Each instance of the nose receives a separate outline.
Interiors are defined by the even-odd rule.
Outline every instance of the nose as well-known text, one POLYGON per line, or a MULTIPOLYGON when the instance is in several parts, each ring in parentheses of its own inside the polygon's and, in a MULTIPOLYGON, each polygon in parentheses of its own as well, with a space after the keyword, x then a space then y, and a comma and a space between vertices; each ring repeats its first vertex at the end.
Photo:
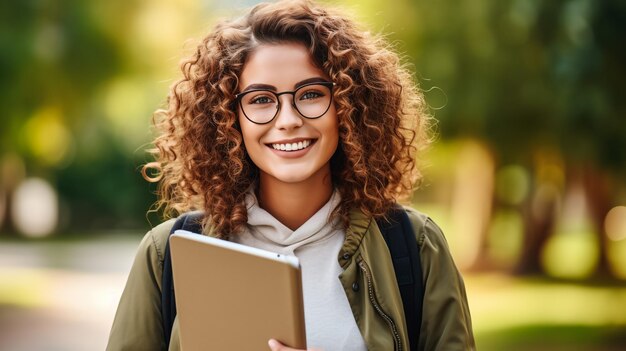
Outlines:
POLYGON ((279 129, 283 129, 287 130, 297 128, 303 125, 303 119, 293 105, 292 95, 288 94, 284 94, 278 98, 282 99, 280 103, 280 109, 277 116, 275 118, 275 127, 279 129))

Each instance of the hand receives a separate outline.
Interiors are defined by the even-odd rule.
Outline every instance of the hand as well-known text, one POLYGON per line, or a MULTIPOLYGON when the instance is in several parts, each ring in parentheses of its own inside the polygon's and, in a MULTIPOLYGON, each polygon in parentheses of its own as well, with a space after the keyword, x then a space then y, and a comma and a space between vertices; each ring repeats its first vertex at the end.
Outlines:
POLYGON ((271 351, 323 351, 319 349, 310 348, 306 350, 300 350, 288 347, 282 344, 276 340, 274 339, 270 339, 268 343, 269 347, 270 347, 271 351))

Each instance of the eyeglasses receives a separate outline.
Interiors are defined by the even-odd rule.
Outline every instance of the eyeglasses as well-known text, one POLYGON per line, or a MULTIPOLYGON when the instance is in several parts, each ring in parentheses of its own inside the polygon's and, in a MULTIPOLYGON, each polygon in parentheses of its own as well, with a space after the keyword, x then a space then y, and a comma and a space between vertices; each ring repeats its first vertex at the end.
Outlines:
POLYGON ((328 110, 332 102, 332 90, 336 83, 330 82, 316 82, 306 84, 293 91, 286 91, 278 93, 270 90, 260 89, 254 89, 240 93, 235 96, 246 118, 253 123, 258 124, 266 124, 271 122, 278 114, 281 107, 280 96, 286 94, 292 94, 292 105, 298 112, 302 116, 309 119, 315 119, 324 115, 328 110))

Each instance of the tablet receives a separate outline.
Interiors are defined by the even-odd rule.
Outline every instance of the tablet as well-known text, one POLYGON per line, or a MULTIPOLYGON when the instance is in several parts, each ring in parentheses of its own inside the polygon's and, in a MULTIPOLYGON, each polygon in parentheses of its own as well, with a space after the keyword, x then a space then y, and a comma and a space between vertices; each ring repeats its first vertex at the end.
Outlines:
POLYGON ((185 231, 179 230, 170 236, 170 245, 177 312, 182 351, 204 350, 269 350, 267 343, 271 337, 286 345, 299 349, 306 349, 305 330, 300 266, 297 257, 281 255, 276 253, 185 231))

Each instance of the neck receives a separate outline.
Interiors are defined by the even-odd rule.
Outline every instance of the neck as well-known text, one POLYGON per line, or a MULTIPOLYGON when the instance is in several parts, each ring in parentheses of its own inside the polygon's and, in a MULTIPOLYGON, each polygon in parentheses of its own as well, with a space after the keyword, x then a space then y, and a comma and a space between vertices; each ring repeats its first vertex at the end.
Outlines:
POLYGON ((331 197, 333 190, 329 165, 302 182, 294 183, 286 183, 264 173, 261 172, 257 199, 258 197, 259 206, 265 210, 291 230, 296 230, 325 205, 331 197))

